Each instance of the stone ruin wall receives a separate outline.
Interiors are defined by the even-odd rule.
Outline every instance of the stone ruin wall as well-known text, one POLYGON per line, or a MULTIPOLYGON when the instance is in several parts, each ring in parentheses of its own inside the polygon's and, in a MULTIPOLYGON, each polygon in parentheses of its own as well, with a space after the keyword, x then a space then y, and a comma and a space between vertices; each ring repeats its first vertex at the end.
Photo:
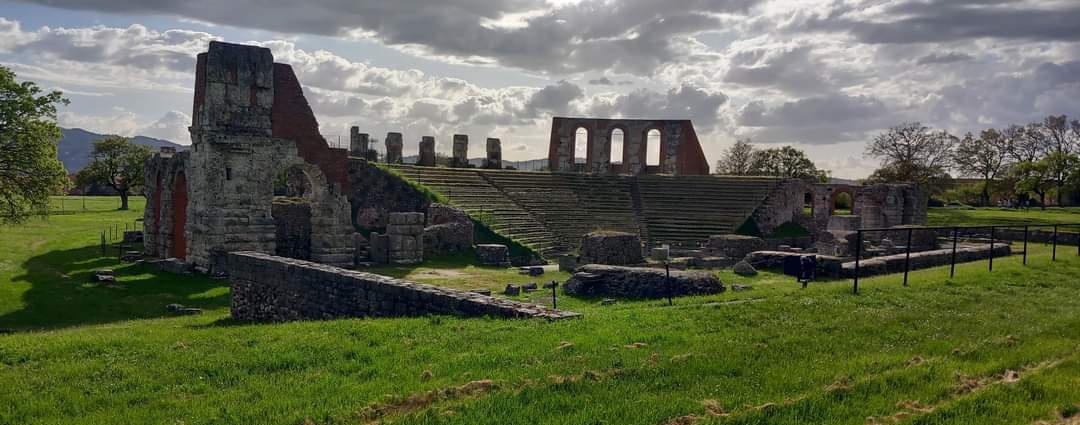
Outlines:
POLYGON ((192 146, 186 154, 165 158, 159 154, 149 161, 147 196, 155 207, 144 222, 144 235, 155 242, 149 244, 148 254, 158 257, 168 256, 211 269, 221 260, 223 253, 234 251, 276 252, 276 229, 272 213, 274 179, 280 172, 294 167, 300 169, 310 181, 311 192, 305 196, 311 204, 312 218, 311 255, 314 260, 334 264, 352 264, 353 243, 349 204, 344 194, 348 189, 346 151, 329 147, 318 131, 318 124, 289 65, 274 64, 269 49, 211 41, 209 51, 198 56, 193 107, 192 146), (183 225, 165 219, 180 216, 173 208, 176 204, 168 202, 177 188, 167 186, 167 180, 185 176, 187 199, 183 225), (180 252, 162 243, 176 227, 184 229, 182 241, 187 247, 180 252))
POLYGON ((576 132, 580 127, 587 130, 586 162, 582 171, 592 173, 646 174, 709 175, 709 166, 690 120, 638 120, 554 117, 549 144, 549 163, 551 171, 577 171, 578 167, 575 163, 576 132), (659 166, 654 168, 647 167, 647 133, 652 130, 658 130, 660 134, 660 151, 659 166), (610 136, 615 129, 623 131, 623 156, 621 165, 612 164, 610 160, 611 146, 610 136))
POLYGON ((447 288, 420 284, 368 273, 347 270, 301 260, 278 257, 256 252, 234 252, 227 255, 226 268, 230 279, 231 309, 232 318, 242 321, 273 322, 308 319, 327 319, 353 317, 421 316, 431 314, 443 314, 469 316, 490 316, 512 318, 532 318, 559 319, 577 317, 577 313, 555 310, 542 306, 501 299, 474 293, 463 292, 447 288))

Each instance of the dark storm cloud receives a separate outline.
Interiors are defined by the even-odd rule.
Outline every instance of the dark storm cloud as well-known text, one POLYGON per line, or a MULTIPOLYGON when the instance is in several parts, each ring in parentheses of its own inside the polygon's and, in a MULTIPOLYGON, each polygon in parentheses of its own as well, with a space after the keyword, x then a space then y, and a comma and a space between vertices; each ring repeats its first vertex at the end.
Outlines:
POLYGON ((879 16, 868 18, 864 16, 855 17, 853 12, 860 11, 853 6, 837 9, 825 17, 810 18, 799 29, 849 32, 862 42, 874 44, 947 42, 980 38, 1080 41, 1080 2, 1047 2, 1040 6, 1035 6, 1030 2, 1015 0, 998 0, 920 1, 910 0, 897 3, 882 10, 879 16))
POLYGON ((679 56, 679 48, 672 42, 676 37, 718 27, 719 23, 715 15, 721 13, 743 13, 760 0, 693 0, 682 2, 676 7, 652 0, 633 0, 611 3, 601 0, 591 0, 551 10, 544 0, 446 0, 434 2, 423 0, 323 0, 269 3, 258 0, 196 0, 190 1, 156 0, 24 0, 54 7, 128 14, 167 14, 220 24, 282 32, 334 36, 357 30, 368 32, 389 45, 413 45, 425 47, 436 53, 461 57, 482 57, 494 59, 505 65, 543 71, 564 72, 605 69, 644 74, 679 56), (502 27, 484 24, 504 16, 531 12, 525 20, 526 26, 502 27))

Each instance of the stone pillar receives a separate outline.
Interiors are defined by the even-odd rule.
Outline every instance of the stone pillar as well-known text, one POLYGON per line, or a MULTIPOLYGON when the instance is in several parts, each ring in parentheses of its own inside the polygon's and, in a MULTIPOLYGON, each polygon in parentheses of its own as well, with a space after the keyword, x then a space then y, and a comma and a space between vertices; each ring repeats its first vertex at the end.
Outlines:
POLYGON ((484 168, 493 169, 502 169, 501 144, 500 138, 488 138, 486 142, 487 156, 485 160, 484 168))
POLYGON ((385 162, 391 164, 398 164, 402 163, 402 153, 403 143, 402 134, 397 132, 389 132, 386 137, 385 143, 386 147, 385 162))
POLYGON ((418 264, 423 262, 424 213, 391 213, 388 219, 387 232, 389 247, 389 256, 388 261, 395 264, 418 264))
POLYGON ((416 164, 418 166, 436 166, 435 145, 435 140, 433 136, 423 136, 419 144, 419 155, 416 164))
POLYGON ((451 164, 452 167, 468 167, 468 135, 456 134, 453 137, 453 156, 451 164))
POLYGON ((365 133, 359 133, 359 126, 352 126, 350 129, 350 155, 358 157, 366 157, 367 152, 369 149, 369 135, 365 133))

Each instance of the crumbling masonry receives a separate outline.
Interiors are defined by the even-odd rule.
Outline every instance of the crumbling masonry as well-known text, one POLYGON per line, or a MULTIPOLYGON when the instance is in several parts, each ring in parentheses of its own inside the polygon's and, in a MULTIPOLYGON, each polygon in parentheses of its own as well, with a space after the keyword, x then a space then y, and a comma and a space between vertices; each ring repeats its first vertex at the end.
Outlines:
POLYGON ((198 55, 190 150, 170 157, 158 155, 148 160, 145 187, 152 206, 145 211, 144 230, 147 254, 154 257, 171 257, 212 269, 225 252, 242 251, 275 252, 277 243, 275 220, 272 213, 276 178, 290 170, 308 180, 303 186, 307 192, 296 193, 298 200, 310 204, 311 235, 310 260, 333 265, 351 265, 353 261, 353 242, 349 203, 344 194, 348 189, 345 150, 330 148, 318 132, 318 125, 290 66, 274 63, 269 49, 211 41, 208 52, 198 55))

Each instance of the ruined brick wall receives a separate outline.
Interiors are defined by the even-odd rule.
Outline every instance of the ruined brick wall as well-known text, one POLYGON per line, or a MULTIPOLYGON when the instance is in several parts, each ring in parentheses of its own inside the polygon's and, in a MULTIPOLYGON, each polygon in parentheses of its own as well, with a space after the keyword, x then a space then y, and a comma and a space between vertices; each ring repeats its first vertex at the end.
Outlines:
POLYGON ((144 210, 143 230, 144 234, 144 255, 153 258, 164 258, 175 257, 174 246, 176 228, 183 229, 186 223, 173 223, 176 216, 175 206, 178 200, 174 198, 177 183, 182 183, 188 156, 188 152, 179 152, 170 157, 165 157, 158 153, 148 158, 144 164, 144 182, 143 186, 144 194, 150 206, 144 210))
POLYGON ((579 316, 575 313, 553 310, 549 308, 439 287, 419 284, 368 273, 347 270, 301 260, 291 259, 253 252, 233 252, 228 255, 227 270, 230 279, 231 313, 234 319, 242 321, 283 321, 307 319, 328 319, 350 317, 416 316, 435 314, 474 316, 483 315, 512 318, 538 317, 556 319, 579 316))
POLYGON ((583 127, 588 133, 587 139, 585 172, 596 173, 607 173, 612 172, 630 174, 658 173, 684 175, 709 175, 709 166, 691 122, 687 120, 632 120, 554 117, 552 125, 549 146, 549 162, 552 171, 574 171, 576 132, 583 127), (660 146, 659 165, 655 167, 647 166, 647 155, 649 150, 647 134, 656 129, 660 135, 660 146), (611 135, 617 129, 623 132, 623 154, 620 165, 613 167, 611 159, 611 135))
POLYGON ((305 97, 301 86, 290 65, 275 63, 273 73, 274 83, 272 117, 272 136, 292 140, 295 144, 299 155, 304 161, 318 166, 330 184, 340 184, 339 194, 349 191, 347 175, 347 150, 331 148, 319 132, 319 125, 305 97))

